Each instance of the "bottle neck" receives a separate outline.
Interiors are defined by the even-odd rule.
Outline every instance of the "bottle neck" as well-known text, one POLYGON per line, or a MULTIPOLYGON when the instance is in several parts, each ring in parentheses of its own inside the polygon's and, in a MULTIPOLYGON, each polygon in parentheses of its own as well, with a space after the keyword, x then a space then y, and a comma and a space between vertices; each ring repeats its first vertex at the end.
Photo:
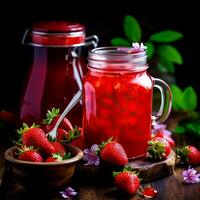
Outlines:
POLYGON ((101 47, 103 48, 98 48, 94 49, 89 52, 88 63, 88 68, 91 70, 101 71, 116 72, 135 72, 144 71, 148 68, 147 61, 147 56, 145 51, 139 52, 133 52, 132 53, 131 48, 107 47, 101 47))

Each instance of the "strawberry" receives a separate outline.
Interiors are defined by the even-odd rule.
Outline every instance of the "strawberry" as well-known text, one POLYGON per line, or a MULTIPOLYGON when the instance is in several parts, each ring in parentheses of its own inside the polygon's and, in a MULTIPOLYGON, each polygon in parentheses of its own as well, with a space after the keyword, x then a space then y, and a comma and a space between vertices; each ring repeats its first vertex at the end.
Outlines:
POLYGON ((159 137, 163 138, 169 143, 171 147, 175 147, 175 141, 170 137, 166 135, 165 135, 161 132, 157 132, 154 137, 159 137))
POLYGON ((42 162, 43 160, 42 156, 35 150, 34 149, 32 146, 28 147, 24 146, 20 148, 18 148, 18 153, 16 154, 20 155, 18 157, 19 160, 27 161, 36 162, 42 162))
POLYGON ((51 154, 53 155, 49 157, 44 161, 47 162, 56 162, 64 160, 63 159, 63 157, 59 154, 51 154))
POLYGON ((70 143, 70 144, 75 146, 78 147, 83 150, 85 148, 85 144, 83 130, 82 128, 75 126, 75 128, 69 131, 68 132, 68 136, 65 136, 69 138, 62 140, 60 141, 66 143, 70 143))
POLYGON ((66 152, 65 148, 61 143, 57 142, 52 142, 51 144, 53 145, 55 149, 55 153, 60 153, 61 157, 62 155, 63 157, 66 152))
POLYGON ((132 171, 130 167, 125 167, 123 171, 121 172, 113 172, 113 176, 115 177, 114 182, 116 187, 120 190, 130 195, 132 195, 136 193, 139 188, 140 184, 140 180, 137 175, 134 171, 132 171))
POLYGON ((147 156, 147 157, 152 158, 156 160, 160 160, 164 159, 171 153, 171 149, 170 145, 165 139, 160 137, 156 137, 156 138, 151 139, 153 140, 148 141, 148 146, 149 144, 147 151, 148 151, 147 156))
POLYGON ((177 155, 180 157, 181 161, 181 162, 190 164, 191 165, 195 165, 200 164, 200 152, 196 147, 189 145, 191 146, 185 146, 181 148, 177 148, 176 151, 177 155))
POLYGON ((71 154, 69 151, 66 155, 65 153, 62 157, 60 153, 52 154, 53 155, 49 157, 44 161, 47 162, 56 162, 66 160, 70 158, 71 158, 71 154))
POLYGON ((58 142, 62 142, 64 140, 68 140, 69 138, 69 133, 63 129, 59 128, 58 127, 57 134, 56 138, 58 142))
MULTIPOLYGON (((42 123, 45 124, 44 128, 45 132, 48 132, 52 130, 60 116, 60 110, 59 108, 55 109, 57 108, 52 108, 52 111, 48 110, 46 114, 46 119, 44 119, 42 123)), ((65 117, 59 126, 59 128, 61 128, 67 131, 71 130, 72 128, 73 130, 73 127, 70 121, 65 117)))
POLYGON ((123 166, 128 163, 128 158, 126 153, 123 147, 117 142, 116 141, 112 141, 112 138, 109 138, 106 142, 102 142, 102 143, 103 144, 99 145, 100 149, 100 151, 99 155, 102 160, 107 163, 116 166, 123 166))
POLYGON ((39 148, 40 148, 41 152, 46 154, 47 155, 52 155, 50 154, 55 153, 55 149, 53 145, 49 142, 46 135, 44 131, 33 124, 30 128, 26 125, 28 124, 23 123, 23 128, 20 128, 18 131, 19 134, 22 135, 22 144, 28 146, 33 146, 39 148))

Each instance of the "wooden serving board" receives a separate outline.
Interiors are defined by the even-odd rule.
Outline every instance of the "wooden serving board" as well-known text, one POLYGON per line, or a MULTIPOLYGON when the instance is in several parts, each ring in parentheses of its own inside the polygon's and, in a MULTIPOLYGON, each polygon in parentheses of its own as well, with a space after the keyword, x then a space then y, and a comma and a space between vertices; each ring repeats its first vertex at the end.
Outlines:
POLYGON ((142 182, 148 182, 159 179, 163 178, 172 174, 174 170, 175 162, 175 153, 173 150, 172 152, 167 158, 167 159, 157 162, 153 161, 150 161, 144 158, 142 158, 128 162, 131 167, 139 172, 141 179, 142 177, 142 182))
MULTIPOLYGON (((175 154, 173 150, 172 152, 167 158, 167 159, 157 162, 148 160, 144 158, 137 159, 129 161, 129 165, 134 169, 138 171, 139 173, 140 178, 142 179, 141 182, 146 183, 144 182, 149 182, 163 178, 173 174, 175 163, 175 154)), ((113 168, 107 165, 101 164, 101 165, 97 167, 93 166, 86 166, 85 167, 83 163, 81 163, 77 166, 75 176, 78 179, 84 179, 88 181, 93 182, 94 180, 105 181, 113 180, 112 173, 114 171, 121 171, 122 167, 113 168)))

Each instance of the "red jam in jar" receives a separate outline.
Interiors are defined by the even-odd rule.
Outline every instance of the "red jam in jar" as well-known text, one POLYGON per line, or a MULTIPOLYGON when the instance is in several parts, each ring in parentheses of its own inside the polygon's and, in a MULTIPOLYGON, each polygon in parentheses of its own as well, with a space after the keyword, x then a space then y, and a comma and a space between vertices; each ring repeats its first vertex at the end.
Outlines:
MULTIPOLYGON (((147 141, 151 138, 152 112, 152 99, 154 82, 156 81, 160 86, 164 85, 162 90, 164 90, 171 94, 169 89, 163 81, 156 79, 155 81, 147 72, 148 65, 146 63, 146 52, 130 53, 129 48, 121 50, 114 47, 104 47, 92 50, 89 55, 88 71, 83 80, 83 94, 84 104, 83 109, 83 127, 87 145, 98 144, 106 140, 110 137, 117 140, 124 148, 129 158, 139 157, 145 155, 147 148, 147 141), (164 88, 165 85, 168 89, 164 88)), ((163 106, 167 106, 167 110, 165 114, 164 119, 168 116, 171 104, 170 95, 166 95, 162 92, 162 99, 169 98, 168 103, 162 103, 161 108, 162 112, 155 117, 163 120, 163 106)))
MULTIPOLYGON (((30 124, 34 122, 41 122, 41 118, 45 118, 45 112, 53 107, 59 108, 62 112, 76 92, 82 88, 82 80, 83 76, 86 72, 86 68, 84 60, 81 53, 84 46, 97 46, 97 36, 91 36, 87 38, 85 36, 85 27, 82 25, 77 23, 64 21, 51 21, 47 22, 34 23, 31 28, 26 31, 23 41, 23 43, 33 47, 33 57, 29 72, 21 99, 20 109, 20 113, 19 113, 21 121, 25 122, 30 124)), ((80 101, 67 116, 74 126, 75 125, 80 126, 82 122, 82 102, 80 101)))

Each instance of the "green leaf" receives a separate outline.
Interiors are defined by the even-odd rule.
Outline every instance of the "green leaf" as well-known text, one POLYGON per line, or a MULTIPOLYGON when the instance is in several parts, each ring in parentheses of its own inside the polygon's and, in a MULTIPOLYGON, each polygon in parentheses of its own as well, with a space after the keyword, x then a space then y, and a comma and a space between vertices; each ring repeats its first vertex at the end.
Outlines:
POLYGON ((179 87, 175 85, 171 85, 171 88, 170 86, 172 93, 172 108, 175 110, 182 110, 183 104, 183 102, 182 97, 183 93, 179 87))
POLYGON ((178 64, 183 64, 182 56, 181 55, 179 51, 174 47, 170 45, 162 45, 158 46, 157 52, 161 59, 162 59, 168 62, 172 62, 178 64))
POLYGON ((200 124, 198 123, 188 123, 186 126, 188 132, 189 132, 196 135, 196 136, 200 136, 200 124))
POLYGON ((177 126, 176 127, 173 131, 173 133, 178 134, 184 134, 186 131, 186 129, 182 126, 179 125, 177 126))
POLYGON ((117 38, 113 38, 111 41, 111 44, 114 46, 131 46, 131 43, 125 39, 124 38, 116 37, 117 38))
POLYGON ((156 33, 152 35, 151 34, 150 40, 156 42, 173 42, 178 40, 182 38, 183 36, 183 34, 179 32, 171 30, 165 30, 167 31, 163 31, 156 33))
POLYGON ((191 87, 192 86, 188 87, 184 90, 182 98, 183 104, 183 109, 187 111, 190 111, 196 109, 197 105, 197 95, 193 88, 191 87))
POLYGON ((152 58, 152 57, 154 53, 154 47, 153 43, 149 42, 145 43, 145 46, 147 46, 147 52, 148 58, 152 58))
POLYGON ((126 15, 124 19, 124 32, 127 38, 132 42, 140 42, 141 38, 141 28, 137 20, 133 17, 129 15, 126 15))
POLYGON ((158 64, 158 68, 160 71, 161 72, 173 73, 172 74, 175 72, 175 67, 173 63, 165 60, 163 59, 162 58, 158 64))

